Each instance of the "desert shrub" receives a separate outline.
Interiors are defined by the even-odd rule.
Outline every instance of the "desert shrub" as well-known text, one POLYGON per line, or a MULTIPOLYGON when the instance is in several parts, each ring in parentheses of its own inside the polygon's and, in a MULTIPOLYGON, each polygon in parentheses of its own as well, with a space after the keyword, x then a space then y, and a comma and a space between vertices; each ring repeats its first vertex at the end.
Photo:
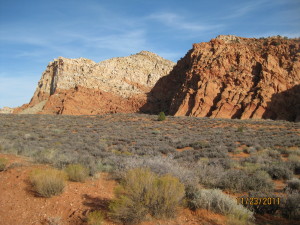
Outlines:
POLYGON ((113 166, 111 164, 100 161, 99 160, 96 164, 96 170, 100 172, 112 172, 113 170, 113 166))
MULTIPOLYGON (((212 159, 208 159, 208 163, 206 163, 210 166, 220 166, 225 169, 229 169, 233 167, 236 162, 230 158, 210 158, 212 159)), ((203 159, 199 159, 202 160, 206 158, 201 158, 203 159)))
POLYGON ((196 210, 202 207, 199 205, 198 204, 198 200, 200 196, 200 191, 198 187, 194 185, 187 185, 185 188, 185 195, 186 203, 188 208, 195 211, 196 210))
POLYGON ((191 183, 198 182, 198 178, 196 173, 192 170, 190 170, 182 166, 177 162, 171 158, 165 157, 167 158, 160 157, 142 157, 144 158, 136 157, 131 157, 125 158, 121 160, 117 158, 117 162, 114 164, 115 170, 114 168, 113 174, 114 178, 118 179, 122 179, 127 170, 135 168, 143 167, 148 168, 153 172, 159 175, 171 174, 173 176, 178 178, 182 183, 187 184, 191 183))
POLYGON ((242 169, 247 173, 253 173, 261 168, 261 165, 257 163, 245 162, 243 162, 242 165, 243 166, 242 169))
POLYGON ((253 146, 249 147, 245 148, 244 147, 243 152, 249 154, 253 154, 257 152, 257 149, 253 146))
POLYGON ((218 185, 219 188, 232 190, 233 191, 241 191, 245 189, 245 182, 248 178, 247 174, 243 171, 234 169, 229 169, 231 170, 226 171, 224 175, 222 177, 218 185))
POLYGON ((207 209, 217 213, 221 213, 221 214, 234 216, 236 218, 243 221, 252 220, 253 218, 253 212, 252 212, 241 205, 238 205, 235 199, 225 194, 221 190, 215 189, 207 189, 188 188, 186 191, 186 197, 188 205, 190 209, 195 210, 201 208, 207 209))
POLYGON ((54 169, 47 169, 43 170, 39 169, 33 170, 30 176, 30 181, 32 185, 34 190, 39 196, 46 197, 50 197, 52 196, 61 194, 63 191, 65 186, 66 174, 62 171, 61 171, 54 169))
POLYGON ((199 142, 194 142, 189 144, 189 146, 195 148, 193 149, 198 150, 209 147, 209 143, 205 141, 197 141, 199 142))
POLYGON ((271 164, 266 166, 261 169, 265 171, 271 176, 272 179, 289 179, 291 178, 293 174, 291 170, 285 164, 279 163, 281 164, 277 163, 279 164, 271 164))
POLYGON ((99 225, 103 224, 104 216, 102 212, 97 210, 89 213, 88 213, 87 217, 87 221, 88 225, 99 225))
POLYGON ((0 171, 4 171, 6 168, 8 161, 6 158, 0 158, 0 171))
POLYGON ((271 178, 267 172, 259 170, 251 174, 249 174, 247 179, 245 180, 244 181, 244 186, 242 190, 245 191, 262 191, 273 190, 274 188, 274 183, 273 183, 271 178))
POLYGON ((290 154, 288 158, 288 161, 289 167, 294 173, 298 175, 299 173, 300 175, 300 156, 299 156, 295 154, 290 154))
POLYGON ((300 219, 300 193, 298 192, 294 192, 290 194, 289 194, 286 199, 284 206, 282 208, 282 215, 290 219, 300 219))
POLYGON ((116 199, 109 205, 112 212, 112 216, 119 220, 123 221, 125 223, 134 223, 143 220, 147 214, 149 214, 154 217, 169 217, 173 216, 177 207, 184 196, 184 185, 180 183, 178 179, 169 175, 159 176, 147 169, 136 168, 128 171, 120 185, 116 190, 116 199))
POLYGON ((66 174, 67 174, 70 181, 80 182, 84 182, 88 177, 88 169, 83 166, 80 164, 69 164, 65 169, 66 174))
POLYGON ((274 185, 271 178, 270 177, 265 171, 258 170, 253 173, 247 173, 242 170, 233 169, 229 169, 231 170, 226 171, 219 181, 216 186, 217 187, 224 189, 228 189, 232 191, 248 191, 269 190, 274 188, 274 185))
POLYGON ((57 150, 53 149, 43 149, 45 150, 37 151, 33 156, 34 160, 39 163, 46 163, 50 164, 54 162, 56 158, 57 152, 57 150))
POLYGON ((165 113, 164 112, 160 112, 158 116, 158 121, 162 121, 166 119, 165 113))
POLYGON ((224 168, 222 166, 218 165, 208 165, 204 163, 200 163, 198 166, 197 171, 198 169, 199 182, 204 185, 208 187, 214 187, 219 186, 220 181, 222 178, 225 172, 224 168))
POLYGON ((280 159, 280 152, 276 150, 270 149, 266 151, 268 155, 269 156, 274 159, 280 159))
POLYGON ((237 132, 243 132, 245 128, 244 126, 239 126, 236 131, 237 132))
POLYGON ((290 190, 296 190, 300 191, 300 180, 298 178, 294 178, 292 179, 287 181, 287 189, 290 190))

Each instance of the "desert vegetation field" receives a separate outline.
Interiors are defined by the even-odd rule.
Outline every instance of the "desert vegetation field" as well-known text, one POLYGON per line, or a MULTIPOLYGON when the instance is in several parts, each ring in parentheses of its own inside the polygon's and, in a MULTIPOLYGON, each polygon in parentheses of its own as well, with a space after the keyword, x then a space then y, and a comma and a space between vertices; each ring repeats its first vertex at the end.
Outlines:
MULTIPOLYGON (((109 179, 115 180, 118 184, 114 192, 114 196, 107 204, 107 210, 92 210, 86 217, 84 224, 133 224, 147 222, 157 219, 167 219, 176 217, 180 210, 208 210, 213 213, 226 216, 226 224, 266 224, 267 219, 271 224, 295 224, 300 218, 300 123, 266 120, 238 120, 166 116, 162 119, 156 115, 132 114, 110 114, 95 116, 40 115, 7 115, 0 115, 0 153, 25 156, 33 159, 35 163, 51 165, 51 169, 34 169, 28 176, 28 181, 39 197, 51 198, 62 193, 68 182, 85 182, 100 173, 108 173, 109 179)), ((0 157, 0 174, 10 170, 5 157, 0 157)))

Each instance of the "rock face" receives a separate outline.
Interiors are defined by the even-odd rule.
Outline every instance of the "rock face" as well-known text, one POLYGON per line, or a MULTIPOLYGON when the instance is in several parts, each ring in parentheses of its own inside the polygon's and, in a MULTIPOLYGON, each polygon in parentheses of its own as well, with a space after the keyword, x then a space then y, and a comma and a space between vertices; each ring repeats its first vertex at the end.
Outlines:
POLYGON ((9 107, 2 107, 4 108, 0 108, 0 114, 8 114, 12 113, 14 109, 9 107))
POLYGON ((147 98, 147 94, 159 79, 169 73, 175 65, 172 61, 166 60, 151 52, 143 51, 140 53, 126 57, 114 58, 97 63, 87 59, 82 58, 76 59, 69 59, 61 57, 49 63, 38 84, 38 86, 30 103, 22 106, 14 111, 16 113, 29 113, 58 114, 85 115, 120 112, 126 112, 126 113, 139 111, 139 108, 146 103, 147 98))
POLYGON ((281 119, 293 121, 300 119, 300 39, 287 39, 279 37, 263 38, 259 39, 249 38, 243 38, 230 35, 228 36, 219 36, 209 42, 205 43, 194 44, 192 49, 177 64, 169 75, 160 79, 155 86, 149 95, 148 102, 143 108, 146 113, 150 109, 157 109, 153 112, 164 111, 176 116, 214 117, 221 118, 238 118, 242 119, 253 118, 260 118, 281 119))

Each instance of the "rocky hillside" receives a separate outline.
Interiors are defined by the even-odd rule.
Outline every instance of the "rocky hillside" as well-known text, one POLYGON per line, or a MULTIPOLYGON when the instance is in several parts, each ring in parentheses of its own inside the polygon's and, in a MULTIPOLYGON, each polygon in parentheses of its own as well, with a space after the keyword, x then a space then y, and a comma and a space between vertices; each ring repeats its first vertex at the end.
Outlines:
POLYGON ((15 113, 72 114, 83 115, 108 113, 123 112, 134 112, 138 111, 140 107, 146 103, 147 97, 146 95, 161 77, 167 75, 171 71, 176 63, 166 60, 155 54, 147 51, 142 51, 140 53, 126 57, 114 58, 97 63, 87 59, 82 58, 76 59, 69 59, 61 57, 49 63, 39 82, 33 97, 29 103, 15 110, 15 113))
POLYGON ((192 49, 179 61, 171 73, 167 76, 160 79, 155 86, 149 95, 148 102, 143 108, 144 111, 151 111, 155 112, 163 110, 173 115, 178 116, 212 117, 225 118, 262 118, 281 119, 293 121, 300 121, 300 43, 299 39, 288 39, 280 37, 262 38, 258 39, 252 38, 243 38, 229 35, 227 36, 219 36, 209 42, 194 44, 192 49))
POLYGON ((9 114, 13 112, 13 108, 7 107, 2 107, 4 108, 0 108, 0 114, 9 114))

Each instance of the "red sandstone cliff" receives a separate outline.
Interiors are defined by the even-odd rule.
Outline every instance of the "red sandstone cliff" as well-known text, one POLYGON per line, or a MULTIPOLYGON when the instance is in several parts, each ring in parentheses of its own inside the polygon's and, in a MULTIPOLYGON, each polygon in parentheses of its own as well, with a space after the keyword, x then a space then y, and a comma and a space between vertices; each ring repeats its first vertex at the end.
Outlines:
POLYGON ((259 39, 251 38, 243 38, 229 35, 231 36, 220 36, 206 43, 194 44, 192 49, 177 64, 169 75, 160 79, 152 90, 149 96, 147 104, 141 108, 145 111, 151 111, 156 112, 162 110, 166 111, 173 115, 178 116, 212 117, 223 118, 262 118, 281 119, 293 121, 300 119, 300 39, 285 39, 280 37, 264 38, 259 39))
POLYGON ((140 107, 146 103, 147 98, 147 94, 155 84, 160 77, 167 75, 176 64, 151 52, 143 51, 140 53, 126 57, 114 58, 97 63, 87 59, 82 58, 76 59, 69 59, 61 57, 49 63, 38 84, 38 86, 30 103, 14 110, 14 113, 38 114, 58 114, 81 115, 89 115, 120 112, 127 113, 135 112, 139 111, 140 107))

